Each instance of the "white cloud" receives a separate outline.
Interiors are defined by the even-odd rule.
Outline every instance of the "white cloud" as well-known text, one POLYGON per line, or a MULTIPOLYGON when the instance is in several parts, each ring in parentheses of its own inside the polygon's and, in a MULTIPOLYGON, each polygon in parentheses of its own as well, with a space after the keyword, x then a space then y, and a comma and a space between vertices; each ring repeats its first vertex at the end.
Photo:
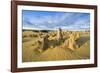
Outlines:
POLYGON ((90 24, 89 17, 85 18, 84 19, 81 15, 84 13, 63 13, 59 15, 57 14, 53 15, 55 16, 51 15, 46 15, 38 17, 36 16, 29 17, 23 18, 24 21, 23 20, 24 24, 27 24, 23 26, 28 27, 29 27, 41 29, 55 29, 61 27, 63 29, 74 29, 72 28, 76 29, 85 28, 83 29, 88 28, 89 28, 90 25, 88 24, 90 24), (29 25, 29 23, 31 24, 33 25, 29 25), (27 21, 29 22, 24 22, 26 21, 27 21))

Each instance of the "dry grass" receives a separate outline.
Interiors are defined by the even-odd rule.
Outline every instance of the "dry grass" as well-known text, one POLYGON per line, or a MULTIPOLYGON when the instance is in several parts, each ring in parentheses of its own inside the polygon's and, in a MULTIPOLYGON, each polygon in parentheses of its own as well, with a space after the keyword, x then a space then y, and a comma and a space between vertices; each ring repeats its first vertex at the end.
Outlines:
POLYGON ((39 61, 49 61, 64 60, 72 60, 85 59, 89 59, 90 57, 90 34, 89 32, 81 31, 72 31, 74 32, 68 31, 62 31, 63 37, 63 41, 59 44, 61 45, 57 45, 57 42, 56 37, 57 33, 54 31, 43 33, 45 32, 41 32, 41 35, 39 32, 29 31, 23 31, 23 41, 22 56, 23 59, 21 60, 24 62, 39 61), (49 36, 48 38, 49 42, 49 47, 45 50, 43 50, 41 49, 43 36, 46 34, 50 35, 49 36), (71 44, 73 43, 76 45, 72 46, 74 50, 73 51, 71 47, 69 47, 69 45, 73 45, 71 44), (73 39, 69 40, 70 39, 70 35, 73 34, 73 39), (74 42, 72 41, 71 43, 71 40, 74 40, 74 42), (67 44, 66 42, 67 40, 67 44))

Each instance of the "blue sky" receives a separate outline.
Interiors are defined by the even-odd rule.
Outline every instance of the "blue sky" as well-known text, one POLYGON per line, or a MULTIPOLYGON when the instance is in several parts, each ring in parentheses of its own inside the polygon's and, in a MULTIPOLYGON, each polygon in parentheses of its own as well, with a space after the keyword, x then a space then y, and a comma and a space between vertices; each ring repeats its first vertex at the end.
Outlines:
POLYGON ((53 12, 49 11, 41 11, 27 10, 22 10, 22 18, 23 28, 28 28, 26 29, 30 28, 34 29, 49 30, 54 30, 59 28, 69 30, 82 30, 80 29, 89 30, 90 28, 90 14, 88 13, 71 12, 55 12, 51 11, 53 12))

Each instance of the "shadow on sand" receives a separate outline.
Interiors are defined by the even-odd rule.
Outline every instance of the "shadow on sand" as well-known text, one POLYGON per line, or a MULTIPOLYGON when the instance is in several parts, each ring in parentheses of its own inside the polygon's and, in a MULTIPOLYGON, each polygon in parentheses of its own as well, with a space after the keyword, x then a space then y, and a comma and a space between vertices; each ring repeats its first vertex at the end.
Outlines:
POLYGON ((77 43, 79 47, 80 47, 91 38, 88 36, 83 36, 81 37, 76 40, 76 45, 77 43))

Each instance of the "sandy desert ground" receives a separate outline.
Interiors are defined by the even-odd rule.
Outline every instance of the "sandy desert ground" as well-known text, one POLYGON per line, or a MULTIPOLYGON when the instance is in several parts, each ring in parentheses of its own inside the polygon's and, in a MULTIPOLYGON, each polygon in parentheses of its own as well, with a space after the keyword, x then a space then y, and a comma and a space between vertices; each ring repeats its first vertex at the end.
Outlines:
POLYGON ((64 30, 61 32, 62 36, 62 39, 59 41, 57 38, 57 31, 41 31, 27 30, 23 30, 22 37, 22 61, 25 62, 30 62, 45 61, 54 61, 58 60, 56 61, 61 60, 73 60, 88 59, 90 58, 90 32, 88 31, 72 31, 64 30), (47 34, 49 36, 45 38, 44 38, 47 34), (46 39, 45 43, 43 40, 45 40, 46 39))

